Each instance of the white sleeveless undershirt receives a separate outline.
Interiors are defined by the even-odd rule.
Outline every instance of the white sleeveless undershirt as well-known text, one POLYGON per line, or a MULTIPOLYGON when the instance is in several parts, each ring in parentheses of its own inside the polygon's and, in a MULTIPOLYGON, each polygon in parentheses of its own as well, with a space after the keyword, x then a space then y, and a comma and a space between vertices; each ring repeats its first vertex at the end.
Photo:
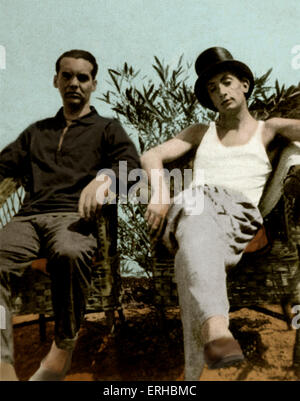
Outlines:
POLYGON ((264 125, 264 121, 259 121, 257 128, 247 143, 242 145, 230 146, 224 146, 218 137, 215 122, 211 122, 209 127, 202 140, 197 150, 194 162, 193 179, 192 185, 195 186, 205 184, 219 186, 235 190, 243 194, 257 207, 260 199, 266 182, 270 174, 272 167, 262 141, 262 133, 264 125), (203 180, 203 172, 204 174, 204 183, 203 180))

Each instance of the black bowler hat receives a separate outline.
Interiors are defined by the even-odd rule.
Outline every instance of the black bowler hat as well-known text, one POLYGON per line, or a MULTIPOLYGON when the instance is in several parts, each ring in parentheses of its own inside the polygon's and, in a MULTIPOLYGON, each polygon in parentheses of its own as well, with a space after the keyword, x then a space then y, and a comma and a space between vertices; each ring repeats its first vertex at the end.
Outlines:
POLYGON ((196 96, 202 106, 212 110, 217 111, 211 100, 206 87, 208 80, 217 74, 223 71, 229 71, 236 72, 239 77, 246 77, 249 81, 249 89, 246 98, 248 99, 252 92, 254 87, 254 78, 252 73, 248 66, 240 61, 234 60, 230 52, 224 48, 220 47, 213 47, 206 50, 199 55, 195 63, 195 69, 198 76, 194 89, 196 96))

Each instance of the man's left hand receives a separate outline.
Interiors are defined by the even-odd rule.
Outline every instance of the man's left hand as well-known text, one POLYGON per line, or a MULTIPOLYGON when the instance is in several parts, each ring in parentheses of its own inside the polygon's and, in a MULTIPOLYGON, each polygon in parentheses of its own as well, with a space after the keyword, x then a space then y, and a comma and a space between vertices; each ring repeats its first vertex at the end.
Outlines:
POLYGON ((94 216, 97 209, 101 208, 105 201, 108 195, 109 189, 112 182, 111 178, 105 174, 101 174, 101 175, 91 181, 82 191, 80 196, 78 210, 81 218, 88 219, 94 216))

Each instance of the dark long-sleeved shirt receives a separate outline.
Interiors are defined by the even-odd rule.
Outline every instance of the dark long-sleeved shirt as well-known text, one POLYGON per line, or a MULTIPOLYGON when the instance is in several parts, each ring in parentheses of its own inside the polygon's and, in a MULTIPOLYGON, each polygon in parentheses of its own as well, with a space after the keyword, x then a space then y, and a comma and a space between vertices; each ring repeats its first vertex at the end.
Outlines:
POLYGON ((24 215, 51 212, 70 212, 77 211, 80 194, 84 187, 95 178, 100 169, 110 169, 115 172, 117 179, 119 179, 119 161, 126 161, 128 171, 139 167, 139 157, 134 145, 120 124, 115 120, 101 117, 92 106, 91 112, 77 120, 73 121, 63 138, 61 147, 59 143, 66 124, 62 107, 55 117, 42 120, 31 125, 12 143, 4 148, 0 155, 0 182, 3 178, 12 177, 19 179, 23 182, 26 192, 24 202, 19 214, 24 215))

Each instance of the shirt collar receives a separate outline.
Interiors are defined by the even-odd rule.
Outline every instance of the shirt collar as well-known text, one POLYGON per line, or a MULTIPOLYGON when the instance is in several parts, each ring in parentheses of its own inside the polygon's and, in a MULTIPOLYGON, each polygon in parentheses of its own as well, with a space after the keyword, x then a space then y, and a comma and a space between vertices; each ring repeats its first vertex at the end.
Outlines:
MULTIPOLYGON (((73 120, 73 123, 85 125, 89 125, 94 124, 97 120, 99 116, 96 110, 93 106, 90 106, 91 110, 89 113, 80 118, 73 120)), ((61 107, 57 113, 55 117, 55 118, 57 121, 66 125, 66 122, 63 111, 63 107, 61 107)))

